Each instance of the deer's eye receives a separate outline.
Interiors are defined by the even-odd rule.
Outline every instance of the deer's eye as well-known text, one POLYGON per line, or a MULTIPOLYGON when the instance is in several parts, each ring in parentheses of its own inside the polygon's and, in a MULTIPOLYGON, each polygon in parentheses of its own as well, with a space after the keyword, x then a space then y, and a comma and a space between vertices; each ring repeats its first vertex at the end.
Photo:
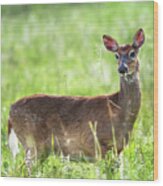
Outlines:
POLYGON ((118 61, 120 59, 120 55, 117 53, 115 53, 115 57, 118 61))
POLYGON ((134 59, 136 55, 135 51, 131 51, 129 54, 129 57, 132 59, 134 59))

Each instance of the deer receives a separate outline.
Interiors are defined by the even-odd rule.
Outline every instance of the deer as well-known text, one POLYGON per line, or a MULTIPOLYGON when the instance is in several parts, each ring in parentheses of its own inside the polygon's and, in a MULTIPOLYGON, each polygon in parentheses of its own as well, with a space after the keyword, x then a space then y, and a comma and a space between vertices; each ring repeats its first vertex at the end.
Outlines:
POLYGON ((92 129, 96 123, 96 135, 101 150, 102 158, 105 157, 106 153, 114 147, 114 138, 116 142, 116 149, 118 154, 124 149, 124 139, 125 141, 125 146, 129 140, 129 135, 132 131, 136 119, 140 108, 141 100, 141 95, 139 77, 139 61, 138 56, 139 50, 142 46, 145 40, 145 37, 143 29, 139 29, 134 36, 132 44, 119 45, 117 41, 108 35, 103 35, 103 42, 106 49, 114 54, 118 65, 118 71, 120 78, 120 90, 117 92, 109 95, 87 96, 60 96, 40 94, 24 97, 11 105, 8 122, 8 136, 9 146, 14 157, 19 151, 18 143, 20 142, 24 148, 25 151, 26 163, 30 173, 31 163, 32 159, 37 158, 44 154, 48 155, 50 153, 53 139, 55 144, 53 149, 55 153, 61 153, 65 156, 69 155, 71 157, 79 156, 81 153, 88 157, 95 157, 95 140, 90 125, 90 121, 92 124, 92 129))

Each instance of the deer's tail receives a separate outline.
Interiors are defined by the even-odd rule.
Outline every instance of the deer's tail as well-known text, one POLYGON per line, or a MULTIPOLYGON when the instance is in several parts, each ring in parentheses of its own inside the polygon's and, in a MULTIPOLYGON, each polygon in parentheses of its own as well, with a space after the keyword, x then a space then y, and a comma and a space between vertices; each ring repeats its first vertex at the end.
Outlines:
POLYGON ((12 122, 11 121, 9 117, 8 122, 8 144, 14 158, 16 157, 16 156, 19 152, 18 139, 16 134, 13 128, 12 122))

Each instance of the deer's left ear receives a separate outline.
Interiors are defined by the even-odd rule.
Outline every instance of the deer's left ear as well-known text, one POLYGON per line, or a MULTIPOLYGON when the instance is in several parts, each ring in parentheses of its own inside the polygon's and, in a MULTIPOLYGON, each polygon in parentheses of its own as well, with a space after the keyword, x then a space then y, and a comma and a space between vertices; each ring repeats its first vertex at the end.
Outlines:
POLYGON ((140 48, 143 44, 145 40, 145 37, 143 29, 139 29, 135 35, 133 41, 133 45, 131 45, 135 48, 140 48))

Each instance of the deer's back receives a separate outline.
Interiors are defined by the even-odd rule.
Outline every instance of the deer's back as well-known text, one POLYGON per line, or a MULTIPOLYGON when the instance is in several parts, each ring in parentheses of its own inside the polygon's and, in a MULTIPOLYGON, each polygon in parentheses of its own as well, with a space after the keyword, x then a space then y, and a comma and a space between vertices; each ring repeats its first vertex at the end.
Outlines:
POLYGON ((11 106, 10 112, 10 116, 16 119, 17 118, 18 119, 22 117, 23 116, 27 121, 27 119, 35 121, 38 119, 44 120, 44 122, 48 120, 51 116, 55 117, 60 117, 64 122, 68 122, 84 120, 102 120, 101 116, 102 117, 103 117, 108 113, 107 108, 107 97, 103 96, 95 97, 89 98, 91 97, 81 97, 59 96, 37 95, 33 95, 35 96, 25 97, 19 100, 11 106))

